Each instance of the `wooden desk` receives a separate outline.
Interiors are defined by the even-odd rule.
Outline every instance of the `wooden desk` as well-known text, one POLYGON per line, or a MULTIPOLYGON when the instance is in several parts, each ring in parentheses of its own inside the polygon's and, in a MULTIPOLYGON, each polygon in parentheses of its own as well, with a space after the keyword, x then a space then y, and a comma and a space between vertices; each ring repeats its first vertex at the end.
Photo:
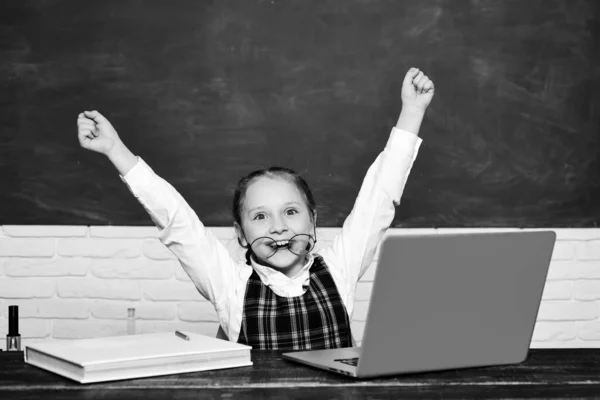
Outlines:
POLYGON ((438 398, 554 398, 574 397, 581 398, 600 398, 600 349, 531 349, 526 363, 510 366, 477 368, 397 376, 389 378, 365 380, 357 380, 283 360, 278 351, 252 351, 254 366, 248 367, 83 385, 24 363, 22 352, 0 352, 0 399, 124 399, 137 398, 146 400, 161 399, 264 399, 268 398, 285 399, 364 399, 433 397, 438 398))

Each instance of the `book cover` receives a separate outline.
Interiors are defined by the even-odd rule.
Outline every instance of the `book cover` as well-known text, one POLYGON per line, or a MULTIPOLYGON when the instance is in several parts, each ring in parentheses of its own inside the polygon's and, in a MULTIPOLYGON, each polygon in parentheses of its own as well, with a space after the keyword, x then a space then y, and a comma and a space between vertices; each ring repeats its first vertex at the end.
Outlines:
POLYGON ((72 340, 67 342, 47 341, 24 346, 25 362, 77 381, 83 383, 132 378, 245 366, 251 365, 250 352, 252 347, 191 332, 183 332, 190 340, 185 339, 172 332, 168 332, 72 340))

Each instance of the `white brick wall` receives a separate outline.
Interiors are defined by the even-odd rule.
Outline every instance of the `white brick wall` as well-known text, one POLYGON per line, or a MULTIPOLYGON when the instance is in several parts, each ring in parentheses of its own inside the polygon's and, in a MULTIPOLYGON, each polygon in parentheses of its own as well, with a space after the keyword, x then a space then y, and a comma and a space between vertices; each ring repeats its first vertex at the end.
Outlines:
MULTIPOLYGON (((218 328, 216 314, 211 305, 201 297, 175 259, 158 240, 154 227, 14 226, 0 226, 0 348, 4 349, 9 304, 19 305, 20 329, 24 344, 51 337, 56 340, 126 334, 127 307, 136 307, 136 327, 138 332, 151 332, 174 329, 184 329, 215 336, 218 328)), ((531 347, 600 347, 600 229, 554 229, 557 233, 557 240, 531 347)), ((361 343, 375 267, 371 267, 358 285, 352 326, 357 343, 361 343)), ((429 234, 455 232, 517 230, 508 229, 390 229, 387 235, 399 235, 416 232, 429 234)), ((211 228, 237 258, 244 254, 235 241, 233 228, 211 228)), ((318 246, 328 246, 340 228, 320 228, 318 232, 318 246)))

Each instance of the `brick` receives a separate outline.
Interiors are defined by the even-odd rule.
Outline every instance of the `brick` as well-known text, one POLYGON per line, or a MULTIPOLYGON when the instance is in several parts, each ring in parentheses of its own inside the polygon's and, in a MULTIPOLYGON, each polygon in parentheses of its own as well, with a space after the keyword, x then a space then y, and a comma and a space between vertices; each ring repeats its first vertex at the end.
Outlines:
POLYGON ((60 225, 54 226, 16 225, 5 226, 3 227, 6 235, 13 237, 85 237, 88 233, 88 227, 84 226, 67 226, 60 225))
POLYGON ((593 302, 561 301, 542 301, 539 310, 537 320, 540 321, 553 321, 562 320, 566 321, 587 320, 597 319, 600 314, 598 304, 593 302))
POLYGON ((62 256, 104 257, 109 258, 117 258, 122 257, 129 258, 139 256, 141 244, 140 240, 132 239, 105 239, 99 238, 95 239, 89 238, 67 238, 58 240, 58 254, 62 256))
POLYGON ((90 298, 132 300, 139 300, 141 297, 141 283, 136 281, 116 280, 86 279, 68 278, 59 281, 57 284, 57 292, 60 297, 65 298, 90 298))
POLYGON ((175 304, 169 303, 152 303, 132 304, 128 302, 110 301, 96 301, 89 307, 94 318, 105 319, 128 319, 128 308, 135 308, 135 316, 136 324, 138 320, 174 320, 177 314, 177 308, 175 304))
POLYGON ((29 346, 40 343, 46 342, 50 339, 54 342, 60 342, 67 343, 71 341, 71 339, 58 339, 51 337, 51 333, 52 329, 50 327, 50 332, 48 336, 49 337, 41 338, 22 338, 21 344, 23 349, 25 345, 29 346))
POLYGON ((216 322, 184 322, 175 320, 173 321, 155 321, 143 320, 136 323, 136 333, 150 333, 170 331, 174 331, 176 330, 193 332, 213 337, 216 337, 220 325, 216 322))
POLYGON ((90 226, 90 237, 111 238, 158 238, 158 230, 156 226, 146 226, 142 227, 134 226, 90 226))
POLYGON ((351 323, 351 327, 352 335, 358 347, 361 344, 364 337, 365 322, 363 321, 352 321, 351 323))
POLYGON ((575 251, 576 253, 576 258, 583 261, 596 260, 600 260, 600 240, 590 240, 586 241, 583 241, 576 243, 575 251))
POLYGON ((353 314, 351 318, 354 321, 366 321, 367 314, 369 303, 368 301, 355 301, 354 306, 353 314))
POLYGON ((3 266, 6 275, 12 277, 34 277, 57 276, 86 276, 90 263, 90 259, 77 257, 71 258, 63 258, 59 257, 47 258, 16 258, 10 258, 0 259, 0 266, 3 266))
POLYGON ((51 319, 53 318, 60 319, 66 318, 69 319, 87 319, 89 316, 89 305, 88 301, 59 299, 46 299, 42 300, 32 299, 21 299, 10 302, 19 306, 19 318, 26 318, 51 319))
POLYGON ((136 307, 136 318, 143 320, 172 320, 176 319, 177 315, 177 309, 176 304, 172 303, 153 303, 149 304, 145 303, 147 304, 142 304, 136 307))
POLYGON ((577 339, 577 327, 575 322, 550 322, 538 321, 535 326, 532 338, 533 341, 565 341, 577 339))
POLYGON ((557 240, 570 240, 575 241, 600 239, 600 229, 578 228, 572 228, 574 229, 567 228, 562 229, 552 229, 556 232, 557 240))
POLYGON ((575 255, 575 242, 567 241, 561 241, 557 240, 555 243, 551 259, 554 261, 561 260, 561 261, 574 259, 575 255))
POLYGON ((176 256, 170 252, 170 251, 160 240, 156 239, 147 239, 142 241, 142 255, 150 259, 159 260, 176 259, 176 256))
MULTIPOLYGON (((583 340, 595 340, 600 341, 600 321, 594 321, 592 322, 579 323, 578 337, 583 340)), ((586 346, 581 346, 584 347, 586 346)))
POLYGON ((572 282, 568 281, 548 281, 545 285, 542 298, 544 300, 568 300, 572 298, 573 288, 572 282))
POLYGON ((42 278, 36 279, 1 278, 0 279, 0 294, 5 298, 45 298, 52 297, 55 292, 55 280, 42 278))
POLYGON ((363 281, 359 281, 357 285, 357 286, 355 294, 355 300, 358 301, 369 301, 370 299, 373 283, 371 282, 363 281))
POLYGON ((52 334, 53 338, 62 339, 77 339, 125 335, 127 331, 127 326, 126 321, 100 320, 56 320, 53 325, 52 334))
POLYGON ((565 280, 588 279, 600 279, 600 262, 596 261, 574 262, 551 262, 547 280, 565 280))
POLYGON ((574 298, 577 300, 600 300, 600 279, 596 280, 579 280, 574 282, 574 298))
MULTIPOLYGON (((133 305, 129 302, 125 301, 111 300, 94 300, 90 307, 91 316, 96 319, 126 320, 128 317, 128 308, 132 307, 137 309, 140 305, 133 305)), ((136 314, 136 320, 138 317, 136 314)))
POLYGON ((93 260, 91 264, 91 272, 93 276, 104 279, 120 278, 121 279, 167 279, 171 278, 175 267, 179 267, 178 262, 171 260, 154 260, 145 258, 125 259, 107 259, 99 258, 93 260))
POLYGON ((51 331, 51 324, 49 320, 29 319, 22 318, 19 322, 19 332, 23 338, 46 338, 50 335, 51 331))
MULTIPOLYGON (((48 338, 51 332, 51 321, 44 319, 33 319, 20 317, 19 322, 19 333, 22 339, 21 346, 23 350, 23 339, 30 338, 48 338)), ((0 319, 0 332, 3 332, 0 342, 0 346, 4 351, 6 348, 6 340, 5 335, 8 331, 8 319, 0 319)))
POLYGON ((163 282, 154 282, 148 281, 143 283, 143 290, 144 298, 157 301, 186 301, 202 300, 203 298, 199 292, 198 292, 193 284, 175 281, 163 282))
POLYGON ((55 239, 45 238, 40 239, 38 238, 0 238, 0 257, 52 257, 55 253, 55 239))
POLYGON ((178 304, 178 315, 179 319, 183 321, 194 322, 198 322, 202 321, 207 322, 218 322, 217 314, 212 304, 206 300, 201 301, 185 302, 178 304))

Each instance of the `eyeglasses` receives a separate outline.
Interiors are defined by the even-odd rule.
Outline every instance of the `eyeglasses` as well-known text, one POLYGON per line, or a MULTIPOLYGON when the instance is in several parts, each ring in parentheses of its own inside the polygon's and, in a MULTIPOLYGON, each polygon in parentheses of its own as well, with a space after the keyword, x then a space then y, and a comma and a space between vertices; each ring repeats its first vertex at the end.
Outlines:
POLYGON ((279 250, 287 248, 293 254, 301 256, 309 253, 314 247, 317 240, 308 234, 298 234, 286 241, 277 241, 270 237, 260 237, 254 240, 250 246, 253 252, 263 258, 268 258, 274 255, 279 250))

